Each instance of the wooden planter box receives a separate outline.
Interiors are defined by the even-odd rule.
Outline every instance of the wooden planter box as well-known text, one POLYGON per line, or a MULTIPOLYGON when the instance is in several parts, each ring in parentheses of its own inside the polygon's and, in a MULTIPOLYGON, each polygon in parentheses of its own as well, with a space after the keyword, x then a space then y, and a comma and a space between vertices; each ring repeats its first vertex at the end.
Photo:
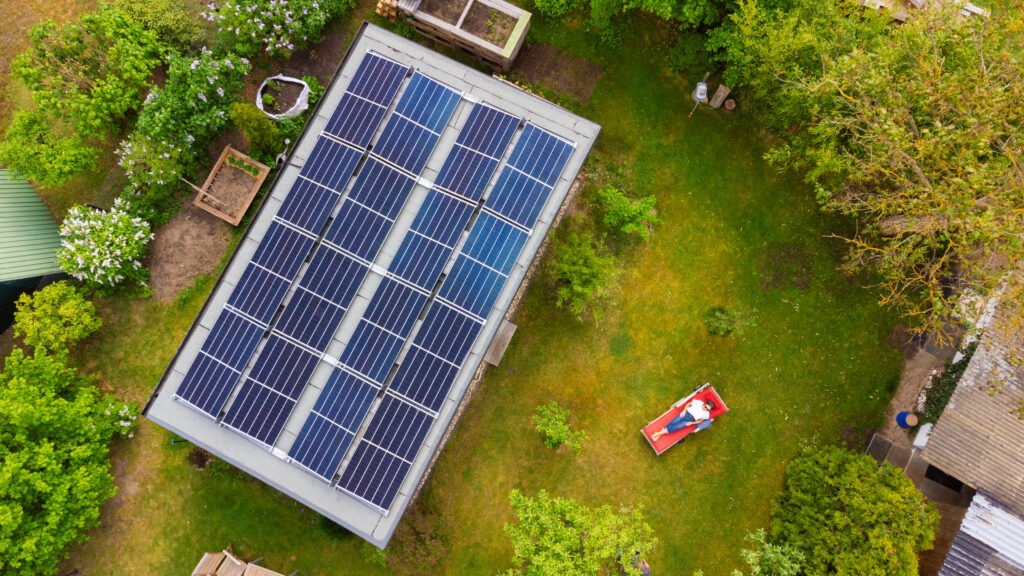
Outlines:
POLYGON ((398 0, 398 10, 409 24, 419 32, 442 43, 465 51, 504 72, 510 69, 522 45, 529 28, 531 13, 503 0, 398 0))
POLYGON ((268 166, 258 162, 228 145, 223 151, 204 184, 193 201, 195 205, 235 226, 239 224, 270 170, 268 166))

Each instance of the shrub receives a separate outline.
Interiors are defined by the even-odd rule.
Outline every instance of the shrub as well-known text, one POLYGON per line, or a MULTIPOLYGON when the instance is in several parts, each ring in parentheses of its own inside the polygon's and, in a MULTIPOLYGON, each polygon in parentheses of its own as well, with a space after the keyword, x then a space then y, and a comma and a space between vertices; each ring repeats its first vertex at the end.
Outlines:
POLYGON ((137 405, 115 401, 112 397, 100 397, 91 380, 65 365, 65 354, 25 356, 22 350, 16 349, 7 360, 0 378, 0 481, 0 516, 3 528, 0 532, 0 556, 3 574, 14 576, 31 576, 56 573, 57 563, 72 545, 86 539, 86 531, 99 523, 100 506, 114 494, 116 489, 109 471, 108 444, 116 437, 130 437, 137 422, 137 405))
POLYGON ((152 236, 149 224, 140 218, 131 216, 126 202, 117 198, 113 207, 107 211, 96 210, 80 205, 72 208, 61 227, 62 247, 58 251, 58 263, 65 272, 92 287, 108 290, 121 285, 145 287, 145 283, 148 279, 148 270, 142 266, 141 260, 145 255, 152 236))
POLYGON ((321 84, 315 76, 307 75, 303 75, 302 80, 309 86, 310 92, 308 99, 308 103, 311 108, 315 106, 320 100, 325 92, 326 88, 321 84))
POLYGON ((596 304, 607 295, 615 278, 615 263, 612 256, 598 250, 591 235, 571 233, 566 240, 557 242, 553 247, 553 257, 551 265, 551 274, 557 286, 557 306, 566 307, 580 320, 588 312, 597 315, 596 304))
POLYGON ((244 134, 249 144, 249 154, 264 163, 273 164, 273 158, 284 148, 284 138, 276 123, 254 105, 249 103, 235 102, 231 108, 231 118, 234 123, 244 134))
POLYGON ((158 226, 168 221, 170 216, 180 207, 178 196, 182 184, 179 179, 185 171, 186 159, 181 148, 170 142, 164 141, 158 142, 139 132, 134 132, 121 145, 117 151, 120 166, 124 169, 129 182, 122 195, 132 208, 133 212, 147 221, 153 226, 158 226))
POLYGON ((547 17, 555 20, 560 21, 579 6, 579 0, 535 0, 534 4, 538 11, 547 17))
POLYGON ((755 311, 747 311, 739 307, 732 307, 714 306, 708 310, 704 317, 704 322, 709 333, 713 335, 724 336, 732 334, 742 335, 748 327, 756 326, 755 311))
POLYGON ((192 3, 182 2, 175 0, 117 0, 115 4, 116 8, 129 15, 132 20, 142 24, 145 29, 153 31, 164 45, 182 48, 186 48, 199 40, 203 34, 199 25, 197 12, 193 12, 192 3))
POLYGON ((926 392, 924 412, 922 416, 922 423, 931 422, 937 422, 949 401, 970 361, 977 347, 977 341, 968 346, 964 351, 961 359, 954 363, 948 360, 942 373, 931 377, 930 386, 926 392))
POLYGON ((625 195, 621 190, 609 185, 601 188, 598 192, 600 204, 604 211, 604 223, 619 232, 629 235, 637 235, 648 242, 652 233, 653 226, 660 221, 655 208, 656 200, 653 195, 634 200, 625 195))
POLYGON ((14 316, 14 334, 23 338, 24 343, 34 347, 38 351, 51 352, 69 348, 96 330, 101 326, 101 321, 96 315, 94 304, 86 299, 81 290, 66 282, 62 281, 47 286, 31 294, 22 294, 16 303, 16 310, 14 316))
POLYGON ((219 3, 211 1, 202 15, 212 22, 216 23, 224 44, 239 54, 250 57, 264 54, 270 57, 287 57, 294 50, 319 40, 324 26, 329 20, 355 5, 354 0, 227 0, 219 3))
POLYGON ((85 14, 76 22, 59 27, 52 22, 39 23, 28 33, 33 46, 11 62, 11 73, 25 83, 32 92, 32 97, 40 107, 73 124, 81 135, 99 136, 141 102, 141 91, 145 86, 153 68, 160 64, 163 47, 154 32, 145 29, 126 14, 109 5, 101 4, 97 12, 85 14))
POLYGON ((536 408, 537 413, 533 418, 536 425, 536 430, 544 435, 544 444, 551 449, 563 444, 573 449, 577 455, 582 451, 582 443, 589 439, 585 431, 571 431, 569 425, 569 411, 559 406, 555 400, 536 408))
POLYGON ((4 139, 0 144, 0 164, 5 164, 20 176, 46 189, 58 186, 76 175, 95 170, 98 151, 86 145, 77 134, 66 135, 57 133, 52 119, 43 112, 21 110, 14 113, 4 139))
POLYGON ((668 53, 668 65, 671 70, 678 75, 683 76, 691 75, 695 77, 711 68, 710 57, 705 46, 707 39, 705 35, 696 31, 689 30, 677 35, 675 44, 668 53))

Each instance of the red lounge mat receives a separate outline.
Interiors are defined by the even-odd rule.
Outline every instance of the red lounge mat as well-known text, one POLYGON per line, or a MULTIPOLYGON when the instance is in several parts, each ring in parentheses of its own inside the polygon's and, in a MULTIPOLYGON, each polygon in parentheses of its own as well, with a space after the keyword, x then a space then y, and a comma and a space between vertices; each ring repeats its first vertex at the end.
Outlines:
POLYGON ((724 402, 712 386, 706 385, 680 402, 678 406, 671 408, 642 429, 642 432, 655 451, 659 455, 694 431, 694 427, 690 426, 669 434, 662 436, 656 441, 651 440, 651 435, 661 429, 679 413, 680 413, 694 397, 704 401, 713 400, 717 406, 709 413, 712 420, 729 411, 724 402))

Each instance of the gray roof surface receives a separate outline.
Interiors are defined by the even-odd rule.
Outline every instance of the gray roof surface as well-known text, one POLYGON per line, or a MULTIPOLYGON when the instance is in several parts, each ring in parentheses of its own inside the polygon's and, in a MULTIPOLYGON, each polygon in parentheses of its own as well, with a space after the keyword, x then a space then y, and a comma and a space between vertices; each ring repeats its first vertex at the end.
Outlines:
POLYGON ((56 261, 56 251, 60 246, 59 230, 50 212, 29 183, 16 177, 11 171, 0 169, 0 247, 0 282, 43 276, 62 272, 56 261))
POLYGON ((973 499, 938 576, 1024 576, 1024 518, 1006 509, 1004 504, 980 491, 973 499))
MULTIPOLYGON (((207 302, 147 405, 146 414, 150 419, 304 503, 377 546, 385 547, 425 473, 494 335, 599 132, 600 126, 502 81, 469 68, 406 39, 369 24, 364 24, 291 156, 288 165, 282 170, 207 302), (482 101, 520 117, 577 144, 514 268, 424 442, 392 506, 386 514, 334 488, 284 458, 344 348, 381 277, 393 257, 428 191, 422 181, 433 181, 469 112, 473 102, 482 101), (410 66, 465 93, 420 179, 377 257, 371 272, 337 330, 335 335, 272 450, 224 427, 172 397, 273 218, 364 55, 371 50, 410 66)), ((364 428, 371 419, 376 403, 362 423, 364 428)))
POLYGON ((921 455, 925 460, 974 488, 985 491, 1002 502, 1017 514, 1024 514, 1024 420, 1020 411, 1024 408, 1024 360, 1021 348, 1024 344, 1024 328, 1018 320, 1020 303, 1015 296, 1024 286, 1024 270, 1018 269, 998 296, 990 299, 991 310, 978 346, 947 406, 934 428, 921 455))

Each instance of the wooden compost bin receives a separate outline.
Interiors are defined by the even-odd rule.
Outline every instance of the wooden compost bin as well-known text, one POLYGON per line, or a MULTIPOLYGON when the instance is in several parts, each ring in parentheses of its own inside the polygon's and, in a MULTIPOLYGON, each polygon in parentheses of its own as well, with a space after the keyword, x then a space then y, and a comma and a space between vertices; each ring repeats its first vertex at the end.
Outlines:
POLYGON ((503 0, 398 0, 398 10, 406 21, 419 32, 444 44, 463 50, 505 72, 510 69, 522 45, 529 27, 531 13, 503 0))
POLYGON ((193 203, 202 209, 226 221, 235 226, 239 224, 270 170, 268 166, 254 160, 230 146, 226 146, 204 184, 198 191, 193 203))

